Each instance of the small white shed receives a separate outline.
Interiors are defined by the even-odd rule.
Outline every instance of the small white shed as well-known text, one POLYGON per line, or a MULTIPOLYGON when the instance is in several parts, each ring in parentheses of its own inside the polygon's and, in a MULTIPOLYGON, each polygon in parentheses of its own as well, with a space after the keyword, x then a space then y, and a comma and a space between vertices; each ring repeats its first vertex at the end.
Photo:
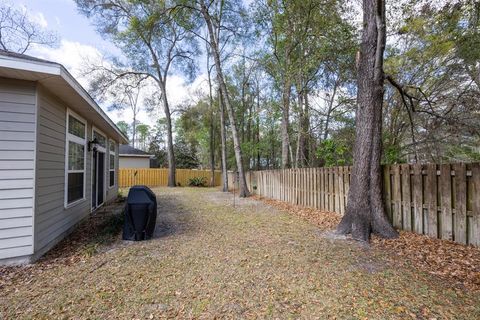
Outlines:
POLYGON ((45 253, 73 229, 75 225, 99 207, 117 196, 118 184, 118 146, 128 140, 90 96, 62 65, 22 54, 0 51, 0 264, 14 264, 31 262, 45 253))
POLYGON ((119 168, 150 168, 150 159, 155 156, 148 153, 138 149, 134 148, 129 145, 120 145, 119 150, 119 168))

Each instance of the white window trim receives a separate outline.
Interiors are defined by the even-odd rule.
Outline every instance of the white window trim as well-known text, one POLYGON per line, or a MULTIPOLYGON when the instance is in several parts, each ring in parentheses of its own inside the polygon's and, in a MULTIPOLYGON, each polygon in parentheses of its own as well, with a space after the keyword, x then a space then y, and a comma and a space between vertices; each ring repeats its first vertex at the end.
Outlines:
POLYGON ((88 141, 87 129, 88 125, 86 120, 82 117, 77 114, 73 111, 67 108, 66 115, 65 155, 65 162, 64 201, 64 208, 70 208, 86 200, 86 174, 87 152, 87 139, 88 141), (84 170, 68 170, 69 141, 84 145, 84 170), (84 172, 83 179, 83 197, 68 204, 68 173, 79 173, 84 172), (74 135, 73 135, 68 132, 69 126, 69 117, 72 116, 85 125, 85 138, 83 139, 74 135))
POLYGON ((109 190, 115 187, 117 183, 117 179, 116 168, 117 167, 116 163, 118 151, 117 145, 116 141, 112 139, 108 139, 108 164, 109 168, 108 172, 109 172, 108 178, 109 178, 108 184, 108 188, 109 190), (110 146, 111 143, 113 143, 115 147, 115 152, 113 152, 114 158, 114 168, 112 169, 110 169, 110 156, 112 153, 110 146), (113 185, 110 186, 110 171, 114 171, 114 181, 113 185))
POLYGON ((108 140, 107 135, 96 127, 94 126, 92 126, 92 141, 94 138, 94 132, 96 132, 101 135, 105 138, 106 147, 101 146, 97 144, 97 150, 106 154, 107 153, 106 151, 108 147, 108 140))

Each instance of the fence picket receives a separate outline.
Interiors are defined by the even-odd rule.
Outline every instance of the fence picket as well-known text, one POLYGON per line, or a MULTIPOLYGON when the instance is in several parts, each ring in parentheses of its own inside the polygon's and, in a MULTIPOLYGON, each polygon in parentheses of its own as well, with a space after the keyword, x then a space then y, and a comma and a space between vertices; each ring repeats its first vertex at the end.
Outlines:
POLYGON ((466 213, 466 170, 464 162, 459 164, 455 164, 453 165, 455 172, 455 208, 454 231, 454 240, 459 243, 466 244, 467 240, 466 233, 466 222, 467 218, 466 213))
POLYGON ((412 210, 411 189, 411 185, 410 164, 404 164, 401 166, 402 184, 401 190, 402 196, 402 214, 403 226, 402 226, 404 230, 412 231, 412 210))
POLYGON ((477 246, 480 246, 480 163, 474 163, 471 167, 472 181, 473 185, 471 198, 472 200, 472 215, 471 222, 472 220, 471 226, 472 225, 471 231, 470 244, 477 246))
POLYGON ((383 176, 384 182, 383 186, 384 192, 384 196, 385 206, 387 215, 391 220, 392 214, 391 206, 392 202, 391 182, 390 177, 390 166, 387 165, 383 167, 383 176))
POLYGON ((437 195, 437 168, 436 164, 427 164, 427 169, 426 192, 427 199, 428 215, 427 234, 432 237, 438 237, 438 218, 437 195))
POLYGON ((402 228, 403 223, 402 219, 401 200, 402 202, 401 193, 401 185, 400 170, 400 166, 393 166, 393 180, 392 184, 393 190, 393 207, 392 214, 393 226, 397 228, 402 228))
POLYGON ((414 227, 414 231, 419 234, 423 234, 423 187, 422 168, 422 164, 414 164, 413 167, 414 174, 413 177, 413 184, 414 188, 413 189, 414 211, 414 219, 413 223, 414 227))
POLYGON ((440 167, 440 178, 441 210, 441 220, 440 218, 441 226, 441 238, 448 240, 453 240, 453 226, 452 203, 452 187, 451 164, 442 164, 440 167))

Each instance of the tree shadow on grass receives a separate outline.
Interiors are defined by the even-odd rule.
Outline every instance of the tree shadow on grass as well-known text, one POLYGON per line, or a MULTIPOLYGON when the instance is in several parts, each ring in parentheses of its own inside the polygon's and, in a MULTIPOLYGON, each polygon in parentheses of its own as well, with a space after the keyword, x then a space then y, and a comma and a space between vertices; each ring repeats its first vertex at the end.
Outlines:
POLYGON ((190 231, 192 225, 190 217, 191 217, 191 212, 183 207, 180 203, 179 199, 174 195, 161 195, 157 197, 157 218, 155 231, 152 239, 158 239, 180 234, 190 231))

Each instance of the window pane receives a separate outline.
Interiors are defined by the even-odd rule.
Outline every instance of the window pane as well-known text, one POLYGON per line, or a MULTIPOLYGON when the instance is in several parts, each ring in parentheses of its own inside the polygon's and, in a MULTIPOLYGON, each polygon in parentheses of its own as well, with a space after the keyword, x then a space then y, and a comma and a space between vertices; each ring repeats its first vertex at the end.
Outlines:
POLYGON ((84 170, 84 154, 85 146, 71 141, 69 141, 69 147, 68 166, 68 170, 84 170))
POLYGON ((111 152, 115 153, 115 143, 114 141, 110 141, 109 147, 111 152))
POLYGON ((85 125, 81 122, 75 118, 73 116, 69 115, 68 124, 68 131, 69 133, 84 139, 85 137, 85 125))
POLYGON ((115 167, 115 156, 111 154, 110 157, 110 164, 109 169, 114 169, 115 167))
POLYGON ((70 203, 83 198, 84 173, 68 173, 68 203, 70 203))
POLYGON ((98 145, 102 146, 102 147, 106 148, 106 138, 97 132, 95 131, 93 132, 93 136, 94 140, 96 137, 98 145))
POLYGON ((109 173, 109 185, 110 187, 114 186, 115 182, 115 171, 113 170, 112 169, 109 173))

